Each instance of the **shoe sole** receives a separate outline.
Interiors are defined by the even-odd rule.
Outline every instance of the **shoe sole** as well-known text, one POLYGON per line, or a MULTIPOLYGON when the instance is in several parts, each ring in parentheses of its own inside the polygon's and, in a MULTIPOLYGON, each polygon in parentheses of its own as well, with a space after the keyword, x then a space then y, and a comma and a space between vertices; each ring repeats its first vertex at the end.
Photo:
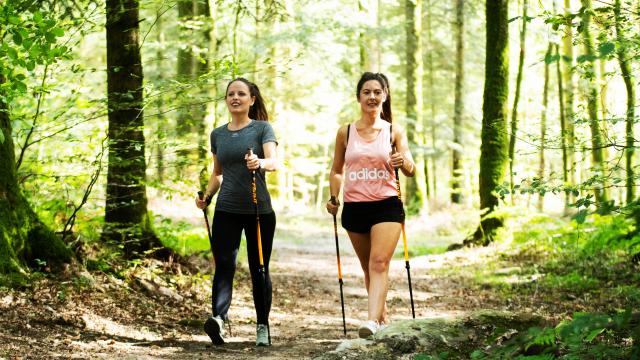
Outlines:
POLYGON ((204 326, 204 330, 210 338, 212 343, 215 345, 220 345, 224 344, 224 340, 221 333, 222 329, 220 327, 217 322, 211 319, 209 319, 205 322, 204 326))
POLYGON ((358 333, 359 337, 365 339, 370 337, 374 335, 374 333, 370 328, 366 327, 363 326, 358 329, 358 333))

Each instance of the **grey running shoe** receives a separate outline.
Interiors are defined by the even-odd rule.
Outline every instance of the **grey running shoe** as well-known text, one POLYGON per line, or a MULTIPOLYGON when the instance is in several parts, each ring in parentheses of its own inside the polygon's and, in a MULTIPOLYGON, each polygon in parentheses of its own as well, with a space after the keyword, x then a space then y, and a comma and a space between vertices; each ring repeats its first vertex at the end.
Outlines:
POLYGON ((267 325, 263 324, 258 324, 256 330, 256 346, 268 346, 270 345, 268 337, 268 329, 267 325))
POLYGON ((220 345, 224 344, 224 338, 223 340, 224 332, 224 322, 220 316, 214 317, 209 317, 204 324, 204 330, 210 338, 214 345, 220 345))
POLYGON ((359 337, 364 339, 368 338, 372 336, 376 333, 378 329, 378 325, 376 321, 371 320, 367 320, 361 324, 358 330, 358 333, 359 337))

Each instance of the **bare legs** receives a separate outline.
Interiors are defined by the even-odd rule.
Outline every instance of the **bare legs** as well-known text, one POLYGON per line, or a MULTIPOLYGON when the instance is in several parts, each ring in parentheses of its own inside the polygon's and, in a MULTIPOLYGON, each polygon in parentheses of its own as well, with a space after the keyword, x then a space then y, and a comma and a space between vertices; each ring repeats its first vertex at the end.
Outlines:
POLYGON ((390 261, 400 236, 401 228, 400 223, 392 222, 382 222, 374 225, 369 233, 358 233, 347 231, 364 273, 365 280, 365 284, 368 294, 368 320, 373 320, 382 323, 387 323, 387 316, 386 299, 389 280, 388 273, 390 261))

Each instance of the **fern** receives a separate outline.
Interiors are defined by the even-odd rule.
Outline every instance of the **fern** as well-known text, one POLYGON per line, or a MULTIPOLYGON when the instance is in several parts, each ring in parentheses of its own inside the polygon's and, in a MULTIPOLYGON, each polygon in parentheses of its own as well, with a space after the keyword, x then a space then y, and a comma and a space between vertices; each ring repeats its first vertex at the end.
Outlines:
POLYGON ((531 339, 525 343, 524 349, 526 352, 530 348, 535 345, 546 347, 554 345, 556 341, 556 336, 555 329, 549 328, 545 328, 541 329, 536 327, 528 328, 527 336, 531 339))
POLYGON ((556 359, 555 355, 551 354, 541 354, 539 355, 524 356, 520 356, 516 359, 521 360, 552 360, 556 359))

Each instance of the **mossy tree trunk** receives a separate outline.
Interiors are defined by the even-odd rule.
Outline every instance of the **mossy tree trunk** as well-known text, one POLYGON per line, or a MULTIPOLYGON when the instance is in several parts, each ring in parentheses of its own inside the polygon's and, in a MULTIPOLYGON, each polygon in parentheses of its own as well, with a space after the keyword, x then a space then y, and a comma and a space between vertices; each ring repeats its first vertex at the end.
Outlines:
POLYGON ((462 135, 464 107, 464 0, 456 0, 456 20, 454 24, 456 40, 455 87, 454 113, 453 122, 453 141, 454 145, 452 153, 452 170, 451 193, 451 201, 457 204, 461 203, 461 195, 463 178, 462 157, 462 135))
POLYGON ((426 205, 426 192, 424 166, 424 157, 421 150, 423 144, 422 135, 423 96, 422 91, 423 64, 422 53, 422 18, 421 14, 422 4, 421 0, 405 0, 404 4, 406 23, 406 77, 407 81, 406 100, 406 111, 407 117, 406 130, 407 138, 415 160, 416 172, 415 176, 406 178, 406 200, 408 213, 416 213, 424 209, 426 205))
POLYGON ((481 136, 480 172, 479 181, 480 206, 484 213, 479 228, 470 238, 465 240, 465 245, 476 244, 486 245, 494 240, 496 230, 503 226, 503 219, 493 213, 499 205, 498 187, 502 185, 509 159, 508 152, 507 112, 509 69, 509 62, 508 41, 509 37, 508 24, 508 0, 486 0, 486 44, 485 79, 483 101, 483 114, 481 136))
POLYGON ((635 107, 635 80, 632 71, 629 56, 626 47, 622 45, 627 41, 625 38, 626 33, 625 20, 621 13, 621 0, 615 0, 614 7, 616 36, 619 46, 617 55, 626 89, 627 94, 626 125, 626 140, 625 153, 626 177, 625 181, 626 193, 626 203, 629 204, 635 200, 633 161, 634 153, 634 129, 635 107))
MULTIPOLYGON (((565 75, 563 73, 561 63, 559 60, 556 64, 557 83, 558 87, 559 116, 561 133, 560 138, 561 143, 562 159, 563 182, 566 184, 570 184, 569 171, 570 167, 569 160, 569 153, 567 137, 567 126, 568 120, 566 114, 565 106, 566 104, 564 98, 565 93, 563 84, 565 75)), ((570 192, 565 190, 565 201, 564 205, 565 213, 568 212, 570 201, 570 192)), ((560 58, 560 48, 559 44, 555 44, 555 55, 560 58)))
POLYGON ((139 41, 139 20, 138 13, 139 5, 137 0, 107 0, 106 5, 107 75, 108 99, 108 120, 109 150, 104 229, 103 240, 123 246, 125 257, 133 258, 142 256, 144 252, 161 245, 151 228, 151 220, 148 215, 145 179, 146 164, 145 159, 145 146, 143 114, 143 77, 139 41))
POLYGON ((520 46, 518 67, 518 71, 516 81, 515 93, 513 103, 511 118, 511 125, 509 143, 509 174, 512 202, 514 197, 514 173, 513 169, 515 161, 515 148, 517 136, 518 120, 518 108, 521 92, 521 86, 524 74, 523 69, 525 57, 526 43, 526 33, 528 18, 528 0, 523 0, 522 17, 522 24, 520 32, 520 46))
MULTIPOLYGON (((599 116, 599 107, 600 97, 598 85, 596 82, 597 77, 593 76, 588 76, 588 87, 586 96, 590 130, 591 130, 591 146, 593 174, 597 176, 598 180, 594 185, 594 191, 596 203, 601 207, 606 206, 607 198, 605 174, 605 165, 603 136, 599 116)), ((582 32, 584 44, 584 49, 587 60, 588 66, 587 70, 593 74, 597 74, 594 59, 596 55, 594 42, 590 28, 593 10, 591 0, 581 0, 583 10, 582 17, 582 32)))
MULTIPOLYGON (((0 94, 0 141, 0 274, 17 273, 25 272, 27 266, 34 264, 36 260, 44 261, 51 265, 55 265, 71 261, 74 255, 59 238, 40 221, 21 192, 17 182, 14 144, 12 136, 12 128, 9 113, 9 105, 5 100, 4 94, 0 94)), ((6 83, 6 78, 0 73, 0 87, 6 83)))

